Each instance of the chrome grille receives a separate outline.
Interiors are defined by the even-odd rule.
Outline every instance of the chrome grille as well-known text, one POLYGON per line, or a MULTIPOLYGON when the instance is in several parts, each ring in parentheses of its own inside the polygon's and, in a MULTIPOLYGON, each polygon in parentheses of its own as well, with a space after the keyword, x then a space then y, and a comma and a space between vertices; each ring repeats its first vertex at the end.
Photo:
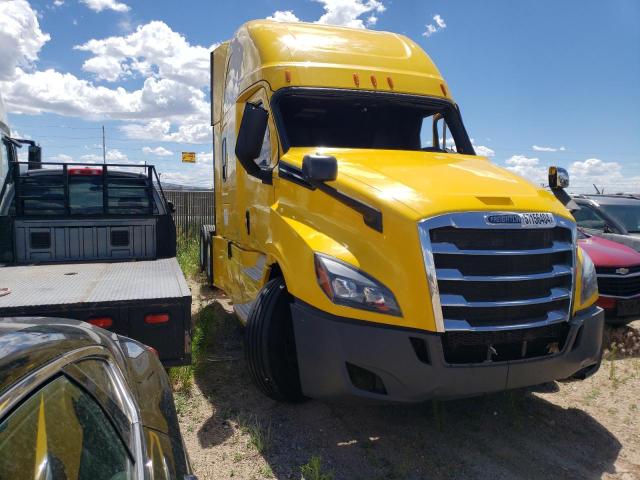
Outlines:
POLYGON ((554 215, 555 225, 535 228, 511 224, 489 224, 486 219, 490 216, 515 215, 510 212, 467 212, 448 214, 424 220, 418 224, 437 327, 441 331, 486 331, 527 328, 552 324, 568 320, 571 311, 574 277, 575 251, 575 223, 554 215))

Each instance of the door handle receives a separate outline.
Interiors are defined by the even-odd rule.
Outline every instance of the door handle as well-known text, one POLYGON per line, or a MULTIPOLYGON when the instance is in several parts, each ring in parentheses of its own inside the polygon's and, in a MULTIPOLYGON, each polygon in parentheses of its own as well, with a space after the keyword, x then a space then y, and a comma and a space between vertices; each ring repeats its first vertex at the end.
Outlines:
POLYGON ((250 214, 249 210, 246 210, 245 215, 245 223, 247 234, 250 235, 251 231, 251 227, 250 214))

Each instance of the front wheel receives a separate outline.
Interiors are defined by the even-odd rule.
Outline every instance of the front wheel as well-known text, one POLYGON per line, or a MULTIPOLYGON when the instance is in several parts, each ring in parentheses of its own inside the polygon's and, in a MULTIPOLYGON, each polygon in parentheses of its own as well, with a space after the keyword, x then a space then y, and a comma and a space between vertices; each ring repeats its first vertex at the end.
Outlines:
POLYGON ((247 364, 251 375, 255 383, 262 392, 271 398, 279 401, 294 402, 302 402, 305 398, 301 391, 293 326, 290 306, 292 298, 287 290, 283 279, 277 278, 268 282, 262 289, 248 318, 245 333, 245 352, 247 364))

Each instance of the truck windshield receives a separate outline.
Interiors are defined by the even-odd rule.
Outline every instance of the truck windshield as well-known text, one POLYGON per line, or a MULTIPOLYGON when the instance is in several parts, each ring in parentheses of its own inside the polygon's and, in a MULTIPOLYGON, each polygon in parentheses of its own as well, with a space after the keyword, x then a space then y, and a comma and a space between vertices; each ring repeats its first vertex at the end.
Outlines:
POLYGON ((353 92, 319 91, 306 89, 283 93, 275 98, 274 107, 285 149, 289 147, 324 147, 404 150, 475 154, 461 120, 458 110, 449 102, 439 99, 416 96, 369 92, 353 92))
POLYGON ((637 205, 607 204, 602 204, 600 205, 603 210, 623 224, 626 230, 631 233, 640 233, 640 201, 636 201, 637 205))

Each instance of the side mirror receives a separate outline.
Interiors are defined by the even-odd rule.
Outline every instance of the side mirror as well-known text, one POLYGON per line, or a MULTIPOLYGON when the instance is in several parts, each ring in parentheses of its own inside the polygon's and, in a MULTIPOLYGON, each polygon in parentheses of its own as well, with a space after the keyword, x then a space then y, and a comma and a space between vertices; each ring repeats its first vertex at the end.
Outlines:
POLYGON ((170 214, 174 214, 175 212, 175 206, 173 202, 171 201, 167 201, 166 203, 167 209, 170 214))
POLYGON ((549 186, 552 190, 568 188, 569 184, 569 175, 566 169, 560 167, 550 166, 548 176, 549 186))
POLYGON ((28 151, 28 168, 29 170, 42 168, 41 167, 42 148, 38 145, 30 145, 28 151))
POLYGON ((307 155, 303 158, 302 171, 304 178, 312 182, 319 182, 332 181, 337 178, 337 161, 335 157, 331 156, 314 154, 315 155, 307 155))
POLYGON ((260 106, 249 103, 246 103, 236 142, 235 151, 236 156, 246 169, 246 164, 252 163, 259 156, 262 146, 268 120, 268 112, 260 106))

